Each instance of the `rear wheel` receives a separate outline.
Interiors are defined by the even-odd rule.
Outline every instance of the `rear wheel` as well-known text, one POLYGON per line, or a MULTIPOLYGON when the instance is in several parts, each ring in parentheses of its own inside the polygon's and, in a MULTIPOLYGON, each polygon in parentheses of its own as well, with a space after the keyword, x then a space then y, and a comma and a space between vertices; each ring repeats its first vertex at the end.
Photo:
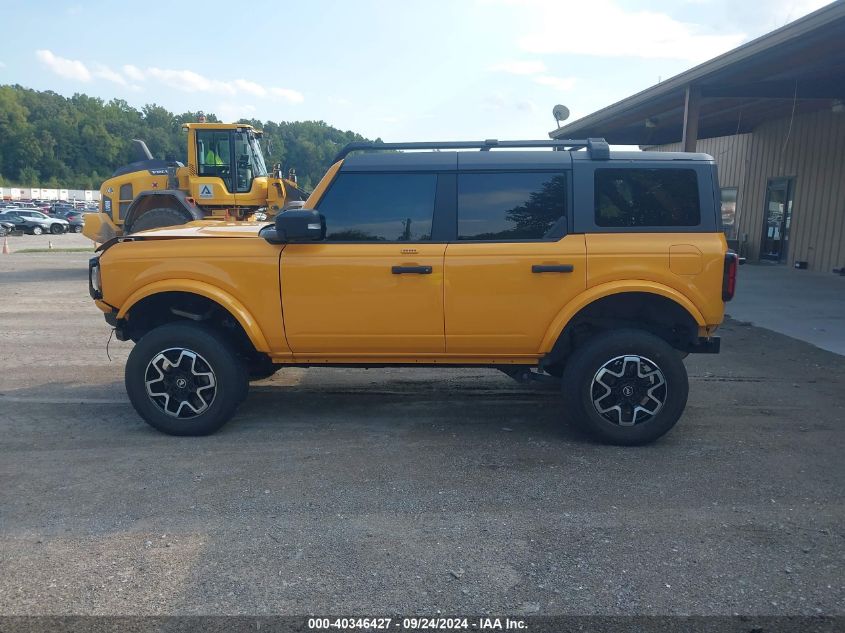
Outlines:
POLYGON ((598 334, 576 349, 566 364, 562 384, 566 408, 573 420, 602 441, 620 445, 638 445, 651 442, 668 432, 678 421, 685 408, 688 392, 688 377, 680 354, 663 340, 645 331, 626 329, 598 334))
POLYGON ((72 230, 74 233, 81 233, 83 229, 84 228, 80 225, 77 225, 73 227, 72 230))
POLYGON ((158 327, 145 334, 132 350, 127 361, 125 372, 125 384, 131 403, 144 420, 158 430, 171 435, 190 436, 208 435, 216 431, 228 421, 244 398, 248 388, 247 376, 243 365, 226 340, 212 329, 195 324, 172 323, 158 327))
POLYGON ((164 227, 184 224, 194 219, 186 211, 170 207, 161 207, 149 210, 134 221, 131 226, 129 232, 134 233, 140 231, 164 227))
POLYGON ((33 235, 40 235, 44 232, 41 226, 35 226, 31 228, 30 233, 33 235))

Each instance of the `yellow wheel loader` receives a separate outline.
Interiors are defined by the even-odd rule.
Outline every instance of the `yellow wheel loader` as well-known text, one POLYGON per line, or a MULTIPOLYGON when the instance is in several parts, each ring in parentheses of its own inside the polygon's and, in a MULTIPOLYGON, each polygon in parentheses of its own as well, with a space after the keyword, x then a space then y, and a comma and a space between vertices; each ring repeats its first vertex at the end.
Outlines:
POLYGON ((285 208, 300 206, 307 196, 297 186, 293 172, 286 178, 282 176, 280 164, 268 173, 259 142, 262 132, 246 124, 188 123, 182 126, 187 133, 187 166, 179 162, 154 159, 143 141, 135 140, 139 155, 137 161, 117 169, 111 177, 102 183, 99 213, 86 215, 83 233, 93 241, 102 243, 114 237, 149 229, 207 219, 229 221, 259 218, 272 217, 285 208))

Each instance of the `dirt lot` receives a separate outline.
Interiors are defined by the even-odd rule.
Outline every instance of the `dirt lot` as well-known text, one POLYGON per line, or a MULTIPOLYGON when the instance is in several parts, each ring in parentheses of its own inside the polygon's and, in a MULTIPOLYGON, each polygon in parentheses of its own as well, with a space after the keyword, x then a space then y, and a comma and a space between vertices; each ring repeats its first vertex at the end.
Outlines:
POLYGON ((86 295, 86 253, 0 255, 0 614, 105 614, 418 613, 631 614, 842 614, 845 597, 843 574, 845 358, 764 330, 731 323, 723 330, 723 355, 690 357, 691 403, 679 426, 658 444, 633 450, 596 445, 560 422, 559 400, 553 387, 527 388, 489 370, 287 370, 256 386, 235 420, 212 438, 172 438, 157 433, 140 421, 123 394, 122 369, 130 345, 114 341, 106 358, 107 326, 86 295))

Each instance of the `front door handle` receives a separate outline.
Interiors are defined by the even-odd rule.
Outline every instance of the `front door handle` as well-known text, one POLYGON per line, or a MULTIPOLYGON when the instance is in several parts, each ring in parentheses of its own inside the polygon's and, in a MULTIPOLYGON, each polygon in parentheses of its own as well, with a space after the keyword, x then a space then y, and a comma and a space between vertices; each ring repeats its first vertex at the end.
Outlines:
POLYGON ((396 265, 398 266, 393 266, 391 270, 392 274, 432 274, 432 266, 400 266, 396 265))
POLYGON ((571 273, 574 269, 573 265, 566 264, 564 265, 532 265, 532 273, 571 273))

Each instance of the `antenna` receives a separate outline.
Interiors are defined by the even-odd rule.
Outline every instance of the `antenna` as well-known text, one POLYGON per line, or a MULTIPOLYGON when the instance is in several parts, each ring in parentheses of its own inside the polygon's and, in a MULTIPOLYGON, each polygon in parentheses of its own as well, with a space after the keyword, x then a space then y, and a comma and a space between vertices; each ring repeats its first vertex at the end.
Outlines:
POLYGON ((559 104, 554 106, 552 113, 557 123, 558 130, 560 127, 560 123, 570 117, 570 111, 565 105, 559 104))

